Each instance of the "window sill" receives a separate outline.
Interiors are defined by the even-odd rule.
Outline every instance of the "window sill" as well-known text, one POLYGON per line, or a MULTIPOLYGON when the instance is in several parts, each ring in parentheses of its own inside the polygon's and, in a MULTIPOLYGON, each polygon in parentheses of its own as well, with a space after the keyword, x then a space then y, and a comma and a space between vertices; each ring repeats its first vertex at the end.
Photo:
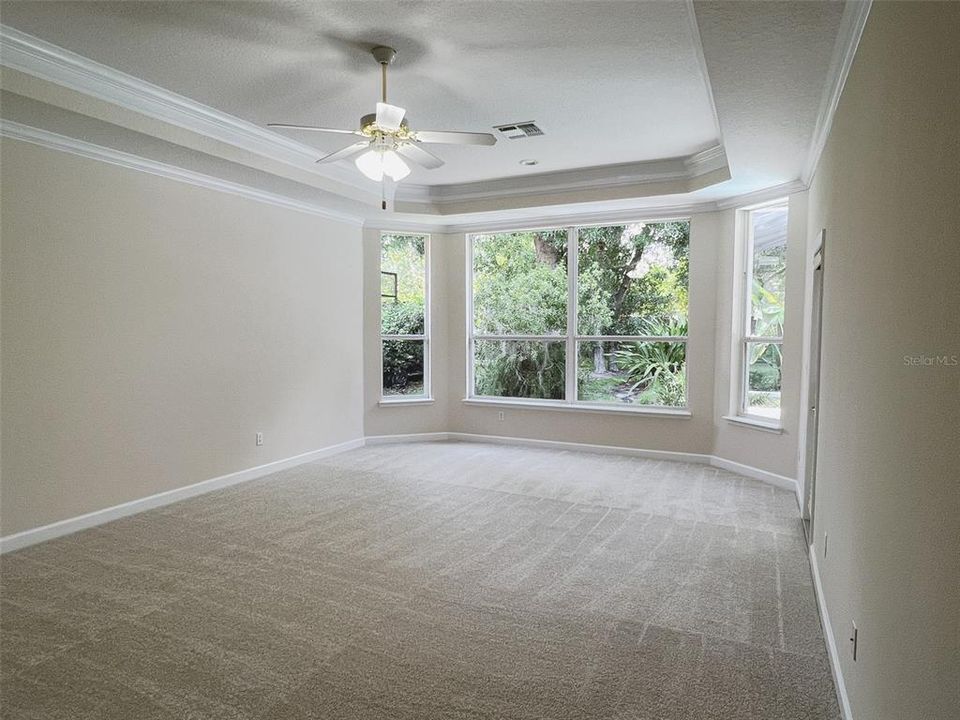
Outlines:
POLYGON ((434 398, 425 397, 420 398, 383 399, 381 399, 378 404, 381 407, 415 406, 418 405, 430 405, 434 403, 434 398))
POLYGON ((680 408, 634 407, 621 407, 598 404, 576 403, 571 404, 553 401, 517 400, 498 398, 466 398, 461 401, 466 405, 503 407, 514 407, 526 409, 613 414, 668 418, 673 419, 690 419, 692 415, 689 410, 680 408))
POLYGON ((739 425, 766 432, 777 434, 782 434, 784 430, 781 424, 743 416, 724 416, 721 418, 733 424, 739 425))

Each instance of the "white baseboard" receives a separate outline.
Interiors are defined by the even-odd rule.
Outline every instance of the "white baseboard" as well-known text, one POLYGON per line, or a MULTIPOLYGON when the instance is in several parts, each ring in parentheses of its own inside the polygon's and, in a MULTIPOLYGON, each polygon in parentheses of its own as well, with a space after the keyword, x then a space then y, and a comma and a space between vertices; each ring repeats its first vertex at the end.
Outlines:
POLYGON ((468 442, 484 442, 603 454, 611 454, 665 460, 703 464, 737 473, 790 491, 798 495, 798 486, 794 479, 757 468, 708 454, 656 450, 571 442, 454 432, 436 432, 430 433, 395 435, 369 436, 365 437, 365 445, 378 445, 399 442, 419 442, 453 440, 468 442))
POLYGON ((214 478, 124 503, 0 538, 0 554, 5 553, 112 521, 127 516, 265 476, 275 472, 360 447, 364 444, 364 439, 357 439, 214 478))
POLYGON ((729 460, 716 456, 710 456, 710 465, 716 467, 759 480, 764 482, 790 491, 797 495, 797 484, 794 479, 764 470, 751 466, 729 460))
POLYGON ((811 545, 809 553, 811 572, 823 630, 825 636, 828 655, 843 720, 853 720, 853 717, 839 661, 839 655, 823 591, 817 559, 816 548, 811 545))
POLYGON ((652 459, 676 461, 680 462, 707 463, 710 456, 692 453, 652 450, 619 446, 613 446, 515 437, 452 432, 448 433, 449 439, 467 442, 493 443, 592 453, 622 455, 652 459))
POLYGON ((428 433, 397 434, 393 435, 366 436, 364 439, 364 445, 379 445, 397 443, 444 441, 451 439, 450 433, 444 432, 432 432, 428 433))
POLYGON ((703 464, 727 470, 796 492, 797 484, 790 478, 707 454, 652 450, 647 449, 455 432, 432 432, 411 434, 371 436, 320 449, 160 493, 0 538, 0 554, 12 551, 141 512, 257 478, 291 467, 367 445, 456 440, 468 442, 484 442, 603 454, 611 454, 662 460, 703 464))

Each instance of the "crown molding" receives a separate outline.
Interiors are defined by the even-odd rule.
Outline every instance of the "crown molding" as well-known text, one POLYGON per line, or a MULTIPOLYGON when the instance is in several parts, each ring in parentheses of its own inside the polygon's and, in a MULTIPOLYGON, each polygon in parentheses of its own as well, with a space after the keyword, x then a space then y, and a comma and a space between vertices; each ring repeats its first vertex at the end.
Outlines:
POLYGON ((468 183, 434 186, 408 184, 399 186, 397 198, 399 202, 426 204, 443 207, 472 201, 532 197, 589 190, 610 189, 676 181, 692 181, 711 172, 727 168, 726 153, 721 145, 716 145, 689 156, 640 162, 610 165, 518 176, 468 183))
POLYGON ((684 0, 688 22, 691 32, 699 66, 706 88, 713 119, 716 137, 721 138, 722 132, 706 61, 703 45, 695 10, 694 0, 684 0))
POLYGON ((701 202, 611 210, 599 210, 564 212, 551 212, 521 217, 493 217, 458 223, 446 227, 444 232, 455 233, 497 232, 531 229, 562 225, 582 225, 599 223, 622 224, 641 220, 646 221, 657 221, 677 219, 716 210, 715 204, 710 202, 701 202))
POLYGON ((16 140, 218 191, 360 227, 396 231, 447 233, 516 230, 565 224, 620 223, 639 220, 663 220, 751 205, 775 199, 806 190, 808 185, 799 180, 748 193, 717 200, 704 200, 685 203, 661 204, 654 198, 638 198, 636 205, 627 208, 605 209, 580 209, 575 205, 557 206, 527 210, 507 209, 475 215, 458 220, 450 216, 421 215, 414 217, 394 213, 386 214, 355 215, 183 168, 46 130, 7 120, 0 120, 0 137, 16 140))
POLYGON ((807 186, 811 182, 819 163, 820 157, 825 147, 844 86, 853 63, 860 40, 872 5, 872 0, 846 0, 828 72, 828 78, 825 87, 801 179, 807 186))
POLYGON ((370 189, 361 184, 353 173, 337 167, 316 165, 318 150, 284 136, 75 53, 6 25, 0 24, 0 64, 6 67, 221 142, 316 175, 343 183, 372 195, 370 189))
POLYGON ((807 190, 808 184, 798 179, 789 182, 780 184, 759 190, 722 199, 715 202, 715 208, 719 210, 746 207, 778 199, 807 190))
POLYGON ((625 208, 607 209, 579 209, 575 206, 541 208, 535 213, 520 214, 513 210, 490 212, 457 220, 438 218, 436 222, 424 222, 412 221, 401 215, 382 216, 377 214, 363 224, 365 229, 400 232, 430 232, 438 234, 462 234, 466 233, 515 231, 568 225, 619 224, 638 221, 663 221, 689 217, 693 215, 718 211, 715 201, 704 201, 674 204, 643 204, 640 198, 637 205, 625 208))
POLYGON ((21 141, 130 169, 140 171, 193 185, 231 194, 345 223, 359 227, 363 225, 362 218, 332 210, 328 208, 189 170, 41 129, 6 120, 0 120, 0 137, 21 141))

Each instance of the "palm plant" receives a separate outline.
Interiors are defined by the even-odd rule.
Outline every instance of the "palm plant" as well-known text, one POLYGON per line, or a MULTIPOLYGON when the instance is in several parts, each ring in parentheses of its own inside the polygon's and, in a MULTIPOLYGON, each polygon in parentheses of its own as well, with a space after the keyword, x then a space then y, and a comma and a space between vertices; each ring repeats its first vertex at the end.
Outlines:
MULTIPOLYGON (((651 400, 657 399, 663 404, 677 404, 679 394, 681 402, 685 387, 685 343, 673 341, 651 341, 624 345, 611 354, 618 368, 627 375, 631 383, 630 392, 634 393, 640 388, 653 393, 651 400)), ((681 318, 659 319, 647 319, 643 324, 643 334, 656 337, 684 337, 687 333, 687 321, 681 318)))

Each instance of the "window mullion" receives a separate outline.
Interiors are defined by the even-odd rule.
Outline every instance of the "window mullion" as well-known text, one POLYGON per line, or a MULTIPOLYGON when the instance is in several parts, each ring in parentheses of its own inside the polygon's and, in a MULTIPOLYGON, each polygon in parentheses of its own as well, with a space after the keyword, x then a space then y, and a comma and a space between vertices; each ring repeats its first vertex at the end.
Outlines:
POLYGON ((467 358, 466 387, 466 397, 474 397, 476 385, 474 377, 475 372, 474 343, 475 324, 474 313, 474 261, 473 257, 474 249, 474 242, 473 235, 465 234, 465 243, 466 311, 466 334, 465 338, 467 358))
POLYGON ((578 351, 576 337, 578 318, 578 265, 579 257, 578 234, 577 227, 567 227, 567 314, 565 366, 566 370, 565 385, 565 399, 567 403, 574 403, 577 399, 577 379, 578 351))

